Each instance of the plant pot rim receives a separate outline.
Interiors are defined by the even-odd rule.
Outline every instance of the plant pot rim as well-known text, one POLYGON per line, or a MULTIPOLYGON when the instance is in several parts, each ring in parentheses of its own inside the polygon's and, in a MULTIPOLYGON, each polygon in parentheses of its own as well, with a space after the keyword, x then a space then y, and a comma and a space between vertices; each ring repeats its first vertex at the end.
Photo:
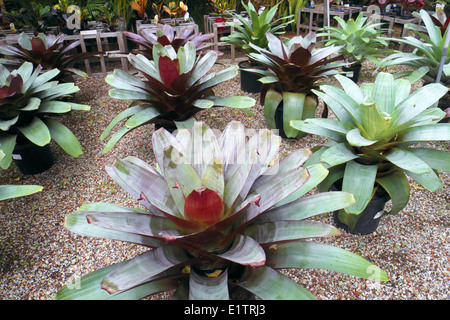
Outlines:
POLYGON ((251 68, 256 69, 265 70, 269 69, 267 67, 263 65, 258 63, 256 64, 252 64, 250 60, 243 60, 238 63, 239 68, 251 68))

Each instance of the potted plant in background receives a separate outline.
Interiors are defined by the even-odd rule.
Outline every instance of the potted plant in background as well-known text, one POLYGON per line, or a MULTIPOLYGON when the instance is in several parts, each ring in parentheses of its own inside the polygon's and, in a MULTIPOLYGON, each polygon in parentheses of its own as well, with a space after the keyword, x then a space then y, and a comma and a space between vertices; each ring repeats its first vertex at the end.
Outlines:
POLYGON ((188 11, 188 6, 186 5, 181 1, 177 4, 177 2, 173 1, 171 1, 167 6, 163 4, 163 10, 167 13, 168 13, 171 18, 171 25, 174 26, 178 24, 177 17, 183 17, 184 21, 188 19, 188 14, 187 17, 188 11))
MULTIPOLYGON (((388 56, 379 62, 379 68, 396 65, 402 65, 410 67, 405 71, 394 76, 397 77, 410 76, 415 73, 420 73, 425 83, 435 83, 439 77, 439 82, 447 87, 450 87, 450 50, 446 53, 443 70, 439 75, 439 66, 443 53, 444 45, 448 30, 446 26, 449 20, 442 11, 436 18, 432 16, 425 10, 421 10, 420 13, 415 13, 415 15, 421 17, 424 25, 420 26, 413 24, 407 24, 406 27, 417 32, 421 39, 409 36, 402 38, 390 38, 389 40, 403 43, 414 48, 414 52, 398 52, 388 56)), ((439 100, 438 106, 443 110, 447 109, 450 105, 450 97, 447 93, 443 98, 439 100)))
POLYGON ((80 90, 72 83, 66 83, 60 84, 52 79, 57 76, 60 70, 54 69, 41 74, 42 67, 34 68, 31 62, 24 62, 19 68, 9 72, 6 67, 0 64, 0 150, 6 155, 0 162, 0 168, 7 169, 10 165, 14 156, 14 161, 23 174, 35 174, 45 171, 53 165, 53 159, 49 145, 52 138, 60 145, 64 151, 74 157, 79 157, 82 153, 81 145, 72 132, 65 126, 56 120, 54 116, 67 113, 73 110, 89 110, 89 106, 61 101, 58 99, 72 94, 80 90))
POLYGON ((425 5, 425 1, 423 0, 400 0, 401 8, 401 16, 399 16, 403 19, 412 19, 413 17, 412 13, 409 11, 408 10, 411 5, 415 6, 413 10, 417 10, 417 11, 421 10, 424 5, 425 5))
POLYGON ((107 153, 125 134, 136 128, 153 122, 157 128, 163 126, 167 129, 173 131, 179 126, 184 126, 183 122, 189 121, 198 111, 213 107, 236 107, 243 110, 254 106, 256 102, 253 98, 236 96, 221 97, 215 96, 212 90, 215 86, 236 76, 238 72, 238 67, 234 65, 216 73, 210 72, 218 57, 216 51, 209 51, 203 55, 198 55, 194 43, 190 41, 176 51, 172 46, 164 46, 158 43, 153 46, 153 61, 142 55, 129 54, 128 58, 131 64, 144 75, 145 80, 132 76, 121 70, 117 69, 104 80, 114 88, 109 91, 109 95, 114 98, 132 101, 128 109, 124 110, 115 117, 101 135, 100 140, 105 139, 116 125, 123 120, 127 119, 123 127, 116 131, 105 146, 103 152, 107 153))
MULTIPOLYGON (((248 13, 249 21, 239 14, 231 12, 231 14, 237 21, 227 22, 228 25, 234 27, 234 31, 228 36, 221 38, 221 41, 225 41, 243 49, 247 56, 256 50, 250 45, 253 44, 259 48, 268 49, 268 41, 266 37, 267 32, 276 35, 284 33, 284 28, 290 21, 284 20, 289 17, 275 18, 279 3, 271 8, 266 8, 259 14, 251 2, 249 1, 247 6, 243 1, 242 5, 248 13)), ((252 73, 242 70, 251 68, 256 69, 264 69, 255 61, 249 60, 242 61, 238 64, 241 70, 241 90, 252 93, 260 92, 262 84, 257 80, 261 77, 252 73)))
POLYGON ((175 290, 173 298, 197 300, 229 300, 231 288, 240 287, 264 299, 314 299, 313 295, 300 285, 277 271, 282 268, 322 268, 366 278, 373 277, 374 268, 380 276, 379 281, 387 280, 386 273, 360 256, 338 247, 305 240, 340 233, 332 226, 312 221, 302 221, 308 217, 351 204, 354 200, 352 195, 344 192, 331 192, 302 197, 327 175, 327 170, 320 164, 305 169, 302 164, 311 154, 309 150, 300 149, 273 165, 281 139, 268 129, 262 129, 248 137, 241 123, 232 121, 218 137, 212 129, 201 123, 195 123, 191 130, 183 129, 172 135, 162 128, 153 134, 153 147, 158 169, 137 158, 113 159, 105 165, 110 176, 144 206, 145 210, 104 203, 86 204, 66 217, 65 226, 68 230, 83 235, 127 241, 153 248, 129 260, 93 272, 76 281, 77 285, 67 285, 58 292, 54 299, 140 299, 157 292, 175 290))
POLYGON ((138 15, 140 19, 144 21, 147 20, 146 11, 146 7, 148 0, 135 0, 130 3, 130 4, 134 11, 135 10, 138 15))
POLYGON ((57 69, 60 71, 54 80, 62 82, 74 82, 73 75, 87 77, 87 74, 83 71, 74 67, 76 63, 100 53, 99 52, 71 53, 71 49, 75 49, 81 44, 80 40, 64 43, 65 35, 54 36, 41 33, 36 36, 30 36, 25 33, 21 33, 18 39, 18 45, 0 44, 0 53, 7 57, 0 59, 0 63, 10 68, 17 68, 25 62, 31 62, 35 68, 41 66, 43 71, 57 69))
POLYGON ((316 36, 323 37, 323 41, 326 46, 334 45, 338 46, 342 46, 341 52, 345 57, 349 66, 342 68, 354 82, 358 81, 359 75, 362 65, 365 60, 369 60, 377 64, 379 57, 383 57, 387 54, 393 53, 393 50, 389 49, 387 41, 382 35, 386 33, 387 29, 381 28, 382 23, 375 23, 367 22, 368 17, 364 17, 363 13, 360 13, 356 19, 349 19, 346 21, 336 15, 334 19, 339 23, 339 27, 325 27, 320 30, 322 32, 316 36))
MULTIPOLYGON (((216 15, 217 17, 215 20, 216 23, 222 23, 227 21, 227 16, 230 16, 229 15, 228 11, 234 9, 229 1, 230 0, 209 0, 209 4, 213 7, 214 11, 211 15, 216 15)), ((222 33, 225 31, 225 27, 218 27, 218 32, 222 33)))
POLYGON ((210 46, 206 41, 213 38, 213 34, 194 33, 194 27, 185 26, 183 29, 176 33, 173 27, 169 25, 158 24, 156 31, 146 29, 142 29, 140 33, 138 34, 128 31, 123 31, 123 33, 128 39, 140 47, 133 50, 132 53, 137 54, 141 54, 150 60, 153 59, 153 47, 157 42, 164 46, 169 45, 173 47, 177 51, 189 41, 193 42, 198 53, 203 52, 210 46))
POLYGON ((260 97, 264 110, 266 120, 270 129, 278 129, 281 137, 286 138, 301 138, 305 134, 290 126, 290 121, 315 117, 318 101, 317 97, 311 90, 319 87, 318 81, 327 76, 337 74, 344 63, 336 63, 343 60, 343 55, 335 55, 342 48, 332 46, 321 48, 316 48, 316 35, 313 31, 304 37, 298 36, 288 39, 284 42, 277 37, 269 33, 267 34, 268 50, 251 45, 253 49, 259 53, 249 53, 249 58, 268 68, 268 71, 253 71, 263 76, 259 81, 263 83, 260 97))
POLYGON ((397 214, 408 204, 410 191, 408 176, 427 189, 433 192, 443 187, 437 170, 450 171, 450 153, 423 146, 413 147, 420 142, 450 140, 450 124, 436 124, 446 115, 439 108, 429 107, 447 93, 448 88, 438 83, 426 85, 411 93, 411 82, 406 79, 395 79, 391 74, 381 72, 373 83, 363 83, 360 88, 351 80, 341 75, 335 75, 343 89, 327 84, 320 86, 321 91, 313 90, 334 112, 336 119, 309 119, 292 121, 291 125, 296 129, 330 138, 329 142, 322 146, 318 147, 312 158, 326 165, 330 173, 319 187, 320 191, 330 190, 333 184, 338 189, 354 194, 357 203, 340 211, 337 215, 337 219, 350 233, 367 234, 375 231, 384 210, 384 204, 391 198, 393 207, 388 213, 397 214))

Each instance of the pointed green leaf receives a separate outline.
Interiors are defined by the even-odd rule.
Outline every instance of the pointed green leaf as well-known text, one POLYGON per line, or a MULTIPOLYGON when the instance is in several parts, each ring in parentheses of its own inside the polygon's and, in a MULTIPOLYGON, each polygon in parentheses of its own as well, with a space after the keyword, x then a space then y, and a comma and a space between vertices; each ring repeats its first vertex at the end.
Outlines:
POLYGON ((164 245, 152 250, 150 250, 134 258, 123 263, 109 273, 103 280, 101 284, 102 288, 111 293, 126 290, 143 283, 155 276, 174 267, 182 265, 191 259, 181 247, 169 245, 164 245))
POLYGON ((138 112, 132 116, 126 121, 125 126, 130 129, 132 129, 140 126, 148 122, 156 117, 160 114, 158 110, 156 108, 148 107, 138 112))
MULTIPOLYGON (((338 141, 345 141, 345 134, 334 130, 337 128, 330 129, 323 126, 323 123, 319 122, 314 122, 313 119, 309 119, 305 120, 294 120, 289 123, 294 128, 300 131, 329 138, 338 141)), ((321 119, 324 120, 326 119, 321 119)))
POLYGON ((189 79, 188 86, 192 86, 194 84, 210 71, 212 67, 215 63, 217 59, 218 55, 216 52, 212 51, 208 51, 198 62, 195 66, 195 68, 193 71, 191 78, 189 79))
POLYGON ((377 75, 374 84, 374 89, 372 93, 372 97, 375 102, 376 106, 380 112, 385 112, 391 114, 395 107, 395 98, 396 92, 395 94, 394 77, 389 73, 382 72, 377 75))
POLYGON ((441 124, 428 125, 413 127, 405 130, 400 133, 398 139, 399 142, 405 142, 410 143, 414 142, 431 141, 443 141, 450 140, 450 124, 444 123, 439 123, 441 124))
POLYGON ((369 201, 371 200, 374 188, 375 179, 377 171, 378 165, 364 165, 360 164, 355 161, 351 161, 346 164, 342 190, 354 194, 356 202, 355 204, 345 209, 346 212, 352 214, 359 214, 365 209, 369 201))
POLYGON ((206 277, 198 275, 194 270, 191 270, 189 281, 189 300, 229 300, 228 279, 228 271, 222 272, 219 276, 215 277, 206 277))
POLYGON ((219 196, 223 199, 225 185, 224 184, 224 169, 222 164, 220 158, 213 158, 208 165, 205 170, 202 179, 202 185, 211 190, 216 191, 219 196))
POLYGON ((425 162, 432 168, 437 170, 446 171, 450 171, 450 152, 428 148, 407 148, 406 150, 414 154, 420 158, 425 162))
POLYGON ((349 131, 346 136, 347 140, 351 146, 361 147, 362 146, 369 146, 377 142, 377 140, 371 140, 366 138, 361 135, 360 129, 356 128, 349 131))
POLYGON ((404 149, 393 148, 389 154, 383 155, 386 159, 395 165, 403 169, 403 170, 407 170, 417 174, 431 173, 431 168, 422 160, 418 157, 412 153, 404 149))
POLYGON ((309 171, 302 167, 298 167, 282 173, 277 174, 273 176, 267 176, 267 179, 259 179, 255 182, 250 190, 250 194, 259 194, 261 198, 259 205, 261 212, 263 212, 295 192, 307 182, 310 177, 309 171))
POLYGON ((360 113, 359 110, 360 106, 352 97, 348 95, 341 89, 337 87, 330 85, 321 85, 320 88, 322 91, 326 93, 329 98, 331 98, 326 101, 324 100, 340 120, 352 125, 354 123, 357 125, 361 123, 360 113), (336 103, 328 103, 330 99, 335 101, 342 107, 340 108, 335 108, 336 103), (341 110, 343 107, 345 111, 341 110))
POLYGON ((322 154, 320 158, 321 161, 328 164, 328 165, 333 166, 350 161, 359 157, 359 156, 355 154, 349 146, 345 143, 340 143, 326 149, 322 154))
POLYGON ((297 283, 273 269, 266 266, 262 267, 256 268, 247 268, 241 280, 237 284, 265 300, 312 300, 316 298, 307 290, 297 283))
POLYGON ((109 92, 109 96, 113 98, 125 100, 149 100, 149 94, 147 93, 137 91, 133 90, 134 91, 122 89, 110 89, 109 92))
POLYGON ((140 211, 137 209, 132 209, 112 204, 99 202, 97 203, 86 204, 80 207, 78 211, 70 214, 65 217, 65 222, 64 226, 70 231, 85 236, 100 238, 117 240, 140 244, 151 247, 159 246, 161 242, 150 238, 135 234, 113 230, 102 228, 88 223, 86 216, 91 212, 95 211, 108 212, 121 212, 140 211))
POLYGON ((317 194, 302 198, 283 206, 272 209, 263 214, 258 220, 260 222, 278 221, 282 220, 289 221, 301 220, 320 214, 336 211, 349 206, 355 203, 355 199, 353 195, 347 192, 322 192, 317 194))
POLYGON ((405 208, 409 201, 410 191, 410 185, 408 179, 404 173, 400 170, 395 170, 391 173, 383 177, 376 179, 376 182, 380 184, 388 193, 392 201, 392 209, 386 214, 396 214, 405 208))
POLYGON ((359 86, 349 78, 338 74, 334 76, 339 82, 346 93, 352 97, 355 101, 356 103, 361 104, 363 103, 365 97, 359 86))
POLYGON ((42 112, 40 107, 41 103, 41 101, 40 99, 36 97, 32 97, 27 101, 27 105, 19 110, 24 111, 30 111, 37 110, 39 107, 39 111, 42 112))
POLYGON ((87 212, 86 217, 89 223, 102 228, 140 235, 153 238, 162 239, 161 232, 168 230, 176 230, 177 226, 168 219, 164 217, 156 216, 145 213, 131 211, 129 212, 87 212))
POLYGON ((244 125, 240 122, 236 121, 231 121, 226 127, 220 136, 218 141, 220 149, 222 153, 221 161, 222 160, 225 171, 226 172, 229 165, 238 163, 244 163, 246 155, 240 152, 243 148, 245 144, 245 129, 244 125))
POLYGON ((237 235, 234 240, 232 245, 226 252, 216 255, 222 258, 239 264, 254 267, 258 267, 264 265, 266 258, 264 251, 261 247, 256 241, 249 237, 242 235, 237 235))
POLYGON ((170 214, 177 215, 177 209, 171 195, 166 182, 163 177, 158 174, 152 167, 134 157, 128 157, 125 159, 113 159, 106 163, 105 168, 108 174, 123 188, 132 196, 140 201, 140 203, 150 210, 154 214, 161 215, 154 206, 170 214), (143 194, 147 195, 150 199, 142 198, 143 194))
POLYGON ((99 140, 103 141, 109 134, 114 126, 124 119, 132 116, 145 109, 147 107, 145 106, 138 105, 136 106, 130 107, 123 111, 118 114, 109 124, 102 133, 99 140))
POLYGON ((245 96, 229 96, 225 97, 213 96, 209 96, 204 98, 211 101, 213 101, 214 105, 214 106, 223 107, 239 108, 240 109, 250 108, 254 106, 256 102, 257 101, 253 98, 245 96))
POLYGON ((118 130, 117 130, 106 144, 103 149, 102 152, 104 154, 108 153, 117 143, 122 137, 133 129, 131 129, 124 127, 122 127, 118 130))
POLYGON ((59 145, 60 145, 63 150, 70 155, 76 158, 80 156, 83 153, 82 148, 80 143, 74 134, 65 126, 54 119, 46 118, 44 121, 47 126, 50 133, 52 139, 59 145))
POLYGON ((35 185, 0 185, 0 201, 6 200, 7 199, 25 196, 33 194, 39 192, 43 190, 43 187, 35 185))
POLYGON ((51 136, 48 128, 42 120, 35 116, 30 123, 26 125, 17 127, 21 133, 25 135, 26 138, 35 144, 39 146, 43 146, 51 142, 51 136))
POLYGON ((275 112, 277 108, 282 100, 283 99, 281 94, 280 93, 276 91, 271 89, 266 93, 265 97, 264 110, 265 118, 267 122, 270 129, 276 129, 275 120, 275 112))
POLYGON ((306 94, 302 94, 291 92, 282 92, 283 102, 283 127, 286 137, 290 138, 294 138, 298 135, 299 131, 293 127, 290 126, 290 122, 293 120, 300 120, 304 119, 304 106, 305 102, 306 94))
POLYGON ((429 173, 419 175, 409 171, 405 170, 405 173, 412 178, 421 185, 429 190, 429 191, 434 192, 443 188, 443 185, 438 173, 433 170, 429 173))
POLYGON ((8 131, 12 125, 16 124, 18 119, 19 119, 19 115, 9 120, 6 120, 0 119, 0 130, 4 131, 8 131))
POLYGON ((186 158, 191 164, 200 177, 202 177, 207 167, 210 163, 212 159, 216 158, 220 158, 221 154, 218 142, 213 130, 206 125, 205 123, 201 122, 196 122, 192 129, 192 137, 190 143, 190 158, 186 158))
POLYGON ((260 224, 253 224, 245 230, 245 235, 251 237, 261 245, 265 245, 282 242, 306 239, 316 237, 326 237, 340 235, 341 233, 338 229, 330 225, 311 221, 276 221, 260 224))
POLYGON ((419 88, 406 98, 400 102, 397 106, 394 112, 392 113, 393 121, 396 125, 400 125, 409 121, 431 106, 436 102, 448 92, 448 88, 440 84, 436 83, 432 83, 419 88))
POLYGON ((61 101, 46 101, 41 104, 39 109, 38 112, 41 113, 66 113, 70 111, 71 111, 71 106, 69 103, 61 101))
POLYGON ((110 294, 101 288, 101 282, 105 276, 121 264, 115 264, 101 269, 97 270, 71 282, 64 287, 55 295, 54 300, 103 300, 109 298, 110 294))
MULTIPOLYGON (((390 124, 390 117, 384 117, 380 114, 381 108, 379 109, 378 104, 369 103, 371 104, 362 104, 360 107, 362 124, 367 135, 367 140, 378 140, 380 135, 386 132, 390 124)), ((387 99, 384 103, 393 103, 395 102, 387 102, 387 99)))
POLYGON ((277 250, 267 249, 267 265, 276 268, 300 268, 304 269, 309 268, 325 269, 376 281, 388 281, 386 272, 377 267, 361 256, 341 248, 325 244, 305 241, 298 241, 277 245, 277 250))
POLYGON ((184 216, 184 208, 185 198, 194 190, 200 188, 202 182, 200 177, 191 165, 181 153, 172 146, 169 146, 164 152, 164 177, 167 183, 169 189, 180 213, 184 216))
POLYGON ((0 134, 0 149, 3 153, 3 157, 1 158, 0 159, 0 167, 3 169, 7 169, 10 165, 12 161, 12 155, 16 142, 17 135, 7 134, 0 134))

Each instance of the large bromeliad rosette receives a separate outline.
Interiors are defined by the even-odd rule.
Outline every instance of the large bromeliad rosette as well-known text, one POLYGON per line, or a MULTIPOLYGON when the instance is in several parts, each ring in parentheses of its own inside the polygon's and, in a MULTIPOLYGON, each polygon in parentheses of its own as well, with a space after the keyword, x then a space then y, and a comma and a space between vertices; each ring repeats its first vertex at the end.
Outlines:
POLYGON ((137 158, 114 159, 107 163, 106 170, 112 178, 138 200, 145 210, 104 203, 85 204, 78 211, 67 216, 66 228, 82 235, 127 241, 149 247, 147 251, 129 260, 93 272, 65 287, 57 294, 56 299, 139 299, 154 293, 169 290, 176 290, 173 297, 180 299, 230 299, 230 289, 238 285, 264 299, 310 299, 315 297, 299 284, 276 270, 283 268, 321 268, 372 279, 387 280, 384 272, 360 256, 337 247, 305 240, 317 237, 325 237, 341 234, 335 227, 318 222, 304 220, 312 216, 346 207, 354 203, 353 195, 343 192, 326 192, 303 197, 327 176, 327 171, 321 163, 307 168, 301 166, 310 156, 312 151, 305 149, 298 150, 277 162, 280 137, 269 130, 259 130, 249 137, 241 122, 231 122, 219 136, 203 123, 196 122, 192 129, 181 129, 172 135, 162 128, 153 134, 153 147, 157 164, 155 168, 137 158))

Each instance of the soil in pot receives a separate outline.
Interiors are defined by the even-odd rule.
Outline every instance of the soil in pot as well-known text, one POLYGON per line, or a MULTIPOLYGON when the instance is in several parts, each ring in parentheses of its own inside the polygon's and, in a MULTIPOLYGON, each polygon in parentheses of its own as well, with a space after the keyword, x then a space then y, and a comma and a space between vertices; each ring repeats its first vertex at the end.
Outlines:
POLYGON ((51 168, 54 163, 54 159, 49 144, 42 147, 38 146, 31 142, 16 144, 12 155, 14 162, 20 171, 25 175, 32 175, 41 173, 51 168))
POLYGON ((251 93, 258 93, 260 92, 262 87, 262 82, 258 81, 261 77, 260 75, 256 74, 243 70, 241 69, 246 69, 253 68, 262 70, 266 70, 266 68, 262 66, 257 66, 253 65, 248 61, 241 61, 238 65, 241 70, 240 69, 241 81, 241 89, 246 92, 251 93))
POLYGON ((359 76, 362 66, 361 64, 356 64, 358 65, 353 65, 350 67, 344 67, 342 68, 344 72, 348 72, 348 73, 344 75, 349 78, 354 82, 357 83, 359 78, 359 76))
MULTIPOLYGON (((340 228, 351 234, 365 235, 370 234, 376 231, 382 218, 382 216, 386 203, 391 199, 387 193, 383 188, 379 187, 377 191, 372 199, 369 203, 364 211, 359 214, 359 218, 356 224, 352 229, 346 224, 342 222, 339 216, 346 214, 344 210, 335 211, 333 214, 334 223, 340 228)), ((330 191, 335 191, 342 190, 338 180, 331 188, 330 191)))

